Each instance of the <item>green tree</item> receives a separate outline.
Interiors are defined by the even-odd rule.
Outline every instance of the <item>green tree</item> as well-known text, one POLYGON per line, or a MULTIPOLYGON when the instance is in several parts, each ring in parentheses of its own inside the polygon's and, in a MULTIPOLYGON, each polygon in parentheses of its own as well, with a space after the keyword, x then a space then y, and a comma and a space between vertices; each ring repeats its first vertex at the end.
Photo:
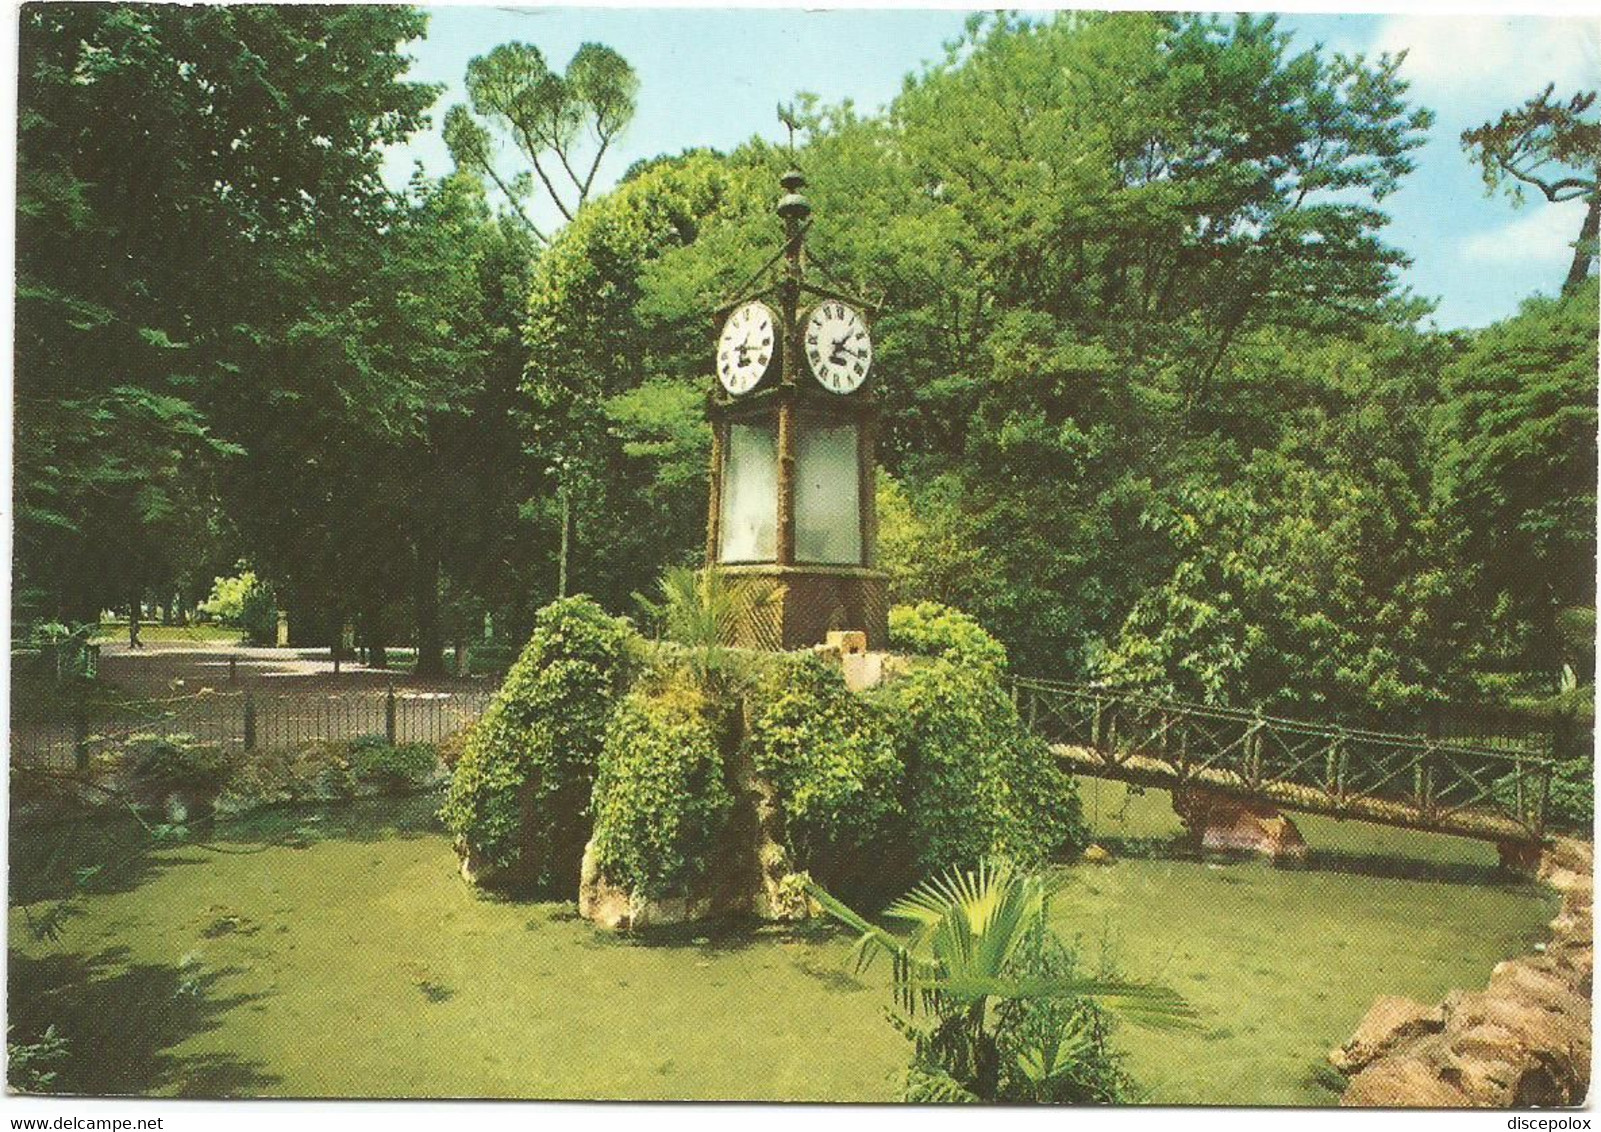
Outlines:
POLYGON ((717 265, 705 273, 668 271, 662 259, 671 250, 692 245, 725 218, 765 207, 765 185, 751 166, 697 154, 658 164, 592 204, 564 229, 536 265, 523 336, 530 352, 524 387, 527 398, 524 439, 541 467, 529 511, 542 530, 562 532, 570 505, 571 540, 563 539, 572 566, 552 573, 582 577, 582 587, 615 609, 648 585, 664 565, 682 560, 703 539, 706 471, 710 440, 702 409, 710 362, 704 357, 705 310, 715 301, 716 279, 732 286, 735 267, 720 257, 694 262, 717 265))
POLYGON ((623 56, 598 43, 583 43, 562 73, 551 70, 539 48, 513 41, 469 61, 466 80, 471 106, 451 106, 444 119, 444 138, 458 166, 492 182, 528 230, 543 245, 550 238, 532 219, 526 207, 536 176, 549 201, 565 221, 571 221, 590 196, 603 158, 636 113, 638 77, 623 56), (495 132, 510 140, 514 150, 531 170, 512 175, 499 171, 495 132))
POLYGON ((1593 279, 1559 300, 1530 299, 1517 315, 1476 334, 1467 349, 1444 372, 1444 400, 1439 415, 1439 474, 1435 487, 1472 587, 1475 646, 1487 671, 1540 672, 1541 693, 1562 664, 1583 660, 1564 645, 1559 619, 1564 608, 1595 606, 1597 286, 1593 279))
POLYGON ((1522 204, 1527 186, 1534 188, 1551 204, 1580 198, 1588 203, 1562 289, 1565 295, 1581 286, 1597 253, 1598 226, 1601 222, 1601 120, 1594 113, 1598 95, 1594 91, 1580 92, 1565 101, 1553 97, 1556 85, 1552 84, 1519 107, 1503 112, 1499 119, 1462 132, 1462 144, 1482 168, 1487 191, 1507 190, 1516 204, 1522 204))
POLYGON ((433 91, 399 79, 409 62, 397 46, 423 33, 424 17, 408 8, 36 4, 22 13, 19 48, 17 371, 18 580, 63 612, 82 618, 153 583, 171 584, 178 566, 165 558, 175 528, 204 528, 211 512, 209 475, 239 453, 239 439, 222 436, 214 421, 215 401, 260 354, 257 337, 276 322, 273 253, 283 233, 366 213, 380 201, 379 151, 417 126, 433 91))
POLYGON ((355 623, 372 655, 381 658, 398 610, 410 611, 421 675, 442 673, 441 645, 447 632, 460 637, 476 599, 503 599, 516 582, 517 502, 527 489, 514 412, 523 359, 517 329, 532 248, 521 229, 493 218, 476 181, 455 175, 437 183, 415 177, 407 195, 382 210, 382 223, 310 246, 297 242, 281 264, 280 290, 301 297, 279 332, 263 339, 261 359, 227 402, 226 422, 246 435, 253 426, 262 440, 227 476, 228 495, 264 567, 333 640, 346 623, 355 623), (261 435, 258 406, 264 401, 293 408, 261 435))

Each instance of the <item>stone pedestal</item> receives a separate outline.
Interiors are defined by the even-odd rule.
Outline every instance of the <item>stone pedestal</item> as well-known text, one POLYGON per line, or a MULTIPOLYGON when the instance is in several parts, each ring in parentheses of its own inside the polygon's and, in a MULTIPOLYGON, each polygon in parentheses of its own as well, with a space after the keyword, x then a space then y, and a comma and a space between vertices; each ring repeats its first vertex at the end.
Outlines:
POLYGON ((1202 788, 1192 787, 1175 790, 1172 795, 1173 805, 1195 847, 1203 852, 1252 853, 1287 863, 1299 863, 1305 860, 1309 849, 1294 823, 1269 804, 1241 798, 1202 788))

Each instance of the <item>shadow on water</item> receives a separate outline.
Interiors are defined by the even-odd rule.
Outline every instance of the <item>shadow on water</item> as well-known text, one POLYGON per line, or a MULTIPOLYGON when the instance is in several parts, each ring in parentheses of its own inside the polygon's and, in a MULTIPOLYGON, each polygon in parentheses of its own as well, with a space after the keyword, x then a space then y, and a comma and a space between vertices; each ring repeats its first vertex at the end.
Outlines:
MULTIPOLYGON (((1434 883, 1497 888, 1509 891, 1524 891, 1532 882, 1507 874, 1492 863, 1424 858, 1405 854, 1312 848, 1304 861, 1277 865, 1286 871, 1328 873, 1383 879, 1400 879, 1434 883)), ((1184 837, 1105 837, 1097 841, 1116 858, 1127 860, 1165 860, 1198 863, 1252 863, 1261 859, 1250 853, 1227 854, 1197 851, 1184 837)))
POLYGON ((1308 871, 1331 872, 1384 879, 1403 879, 1445 884, 1456 884, 1502 888, 1511 891, 1526 889, 1533 883, 1508 874, 1492 864, 1458 861, 1427 860, 1390 854, 1313 848, 1301 868, 1308 871))
POLYGON ((267 806, 236 817, 224 818, 196 828, 196 835, 204 840, 247 849, 257 846, 304 848, 323 841, 347 841, 369 843, 392 840, 410 840, 439 834, 443 828, 436 814, 444 798, 441 793, 434 792, 400 797, 369 798, 356 801, 311 805, 303 803, 267 806))
POLYGON ((59 808, 49 817, 13 815, 9 827, 10 868, 8 902, 13 906, 92 895, 130 892, 175 866, 202 863, 214 855, 262 852, 274 848, 303 849, 324 841, 375 842, 432 836, 441 830, 436 814, 441 798, 437 793, 326 804, 267 806, 238 817, 196 820, 170 841, 159 842, 130 813, 114 809, 59 808))
POLYGON ((9 902, 14 906, 67 898, 75 894, 106 894, 132 891, 168 868, 204 859, 198 850, 177 845, 160 852, 147 830, 126 814, 87 811, 64 814, 52 820, 19 820, 14 813, 9 829, 9 902))
POLYGON ((233 970, 208 971, 160 964, 129 963, 126 948, 115 948, 96 954, 57 954, 35 957, 10 950, 8 980, 8 1042, 36 1043, 51 1025, 67 1043, 65 1056, 50 1066, 56 1075, 47 1087, 50 1093, 97 1095, 168 1093, 197 1097, 227 1097, 256 1093, 278 1082, 259 1066, 224 1053, 178 1055, 171 1049, 191 1036, 217 1028, 224 1014, 263 996, 245 994, 217 997, 216 983, 233 970))

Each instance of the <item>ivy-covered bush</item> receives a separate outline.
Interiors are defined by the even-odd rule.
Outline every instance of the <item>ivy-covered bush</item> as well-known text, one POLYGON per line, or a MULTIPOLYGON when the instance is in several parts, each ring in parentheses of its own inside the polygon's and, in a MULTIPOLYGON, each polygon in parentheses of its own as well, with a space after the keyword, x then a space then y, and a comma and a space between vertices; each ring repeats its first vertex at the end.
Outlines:
MULTIPOLYGON (((784 825, 784 837, 794 865, 841 894, 854 899, 865 876, 881 872, 884 857, 900 848, 904 812, 899 797, 903 769, 888 722, 872 703, 847 689, 838 666, 803 652, 791 657, 767 675, 753 700, 748 741, 754 768, 778 790, 784 825)), ((884 878, 898 888, 900 878, 884 878)))
POLYGON ((908 843, 915 856, 915 868, 925 875, 941 868, 972 865, 987 855, 1004 855, 1028 868, 1089 841, 1074 780, 1061 770, 1046 744, 1027 730, 994 669, 941 659, 919 663, 874 695, 894 730, 897 751, 906 771, 903 790, 908 823, 908 843))
POLYGON ((627 621, 608 615, 589 598, 580 596, 553 602, 538 613, 532 637, 484 715, 472 731, 456 765, 441 817, 476 872, 499 875, 505 882, 576 893, 581 858, 590 827, 590 797, 609 719, 635 668, 636 635, 627 621))
POLYGON ((1008 662, 1005 647, 969 615, 949 606, 934 602, 922 602, 915 605, 893 606, 889 613, 889 640, 891 651, 937 658, 1003 670, 1008 662))
POLYGON ((654 898, 685 893, 706 875, 709 858, 716 851, 735 803, 724 778, 724 728, 701 689, 687 679, 670 677, 656 686, 642 684, 621 701, 607 731, 594 790, 594 843, 596 867, 612 883, 643 896, 654 898))

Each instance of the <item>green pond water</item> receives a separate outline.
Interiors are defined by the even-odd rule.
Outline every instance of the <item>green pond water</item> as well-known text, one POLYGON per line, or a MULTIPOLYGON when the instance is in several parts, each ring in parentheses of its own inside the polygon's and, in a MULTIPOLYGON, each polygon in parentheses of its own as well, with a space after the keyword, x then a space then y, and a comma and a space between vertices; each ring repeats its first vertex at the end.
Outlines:
MULTIPOLYGON (((13 834, 9 990, 11 1024, 23 1035, 53 1021, 72 1045, 55 1084, 62 1091, 195 1095, 378 1096, 879 1101, 892 1099, 907 1047, 886 1022, 886 968, 853 976, 847 938, 825 927, 743 929, 644 941, 599 933, 564 905, 484 899, 462 883, 428 798, 323 811, 276 812, 207 832, 207 843, 119 857, 113 830, 13 834), (32 938, 71 867, 97 858, 115 861, 95 874, 53 941, 32 938)), ((1497 881, 1493 846, 1297 816, 1317 855, 1307 870, 1175 858, 1168 844, 1178 829, 1165 796, 1085 782, 1085 803, 1100 838, 1120 854, 1115 865, 1068 868, 1052 920, 1091 965, 1105 956, 1129 977, 1161 981, 1181 990, 1204 1015, 1203 1032, 1177 1035, 1119 1028, 1129 1067, 1153 1103, 1326 1104, 1336 1099, 1318 1065, 1383 992, 1434 1000, 1453 987, 1482 985, 1494 964, 1540 940, 1553 903, 1540 888, 1497 881)))

